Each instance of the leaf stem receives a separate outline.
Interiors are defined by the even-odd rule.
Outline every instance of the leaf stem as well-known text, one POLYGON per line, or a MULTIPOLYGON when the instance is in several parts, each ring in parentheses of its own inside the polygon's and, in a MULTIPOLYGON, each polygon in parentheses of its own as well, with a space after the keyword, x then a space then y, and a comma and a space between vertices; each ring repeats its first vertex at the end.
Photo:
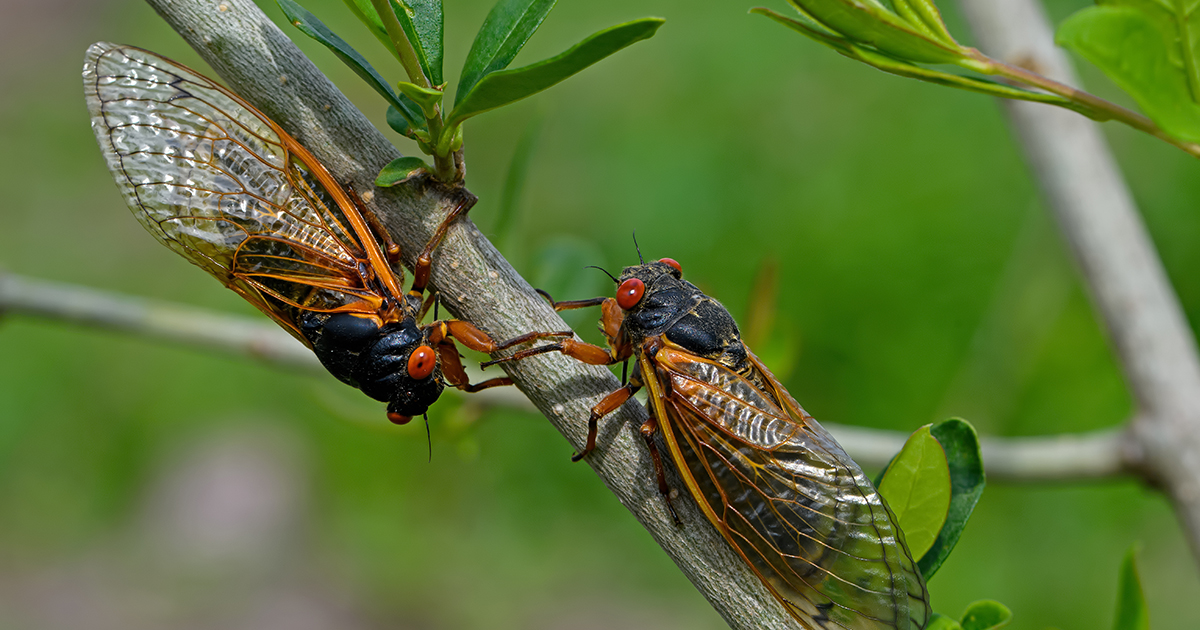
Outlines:
POLYGON ((371 0, 399 57, 401 63, 409 77, 411 82, 421 87, 430 88, 431 84, 421 68, 416 52, 399 22, 394 12, 389 0, 371 0))
MULTIPOLYGON (((423 88, 437 89, 425 75, 419 63, 415 49, 401 26, 389 0, 371 0, 381 19, 387 33, 411 82, 423 88)), ((450 153, 443 154, 437 151, 444 128, 440 104, 434 108, 433 115, 425 117, 430 137, 430 145, 433 149, 435 178, 448 183, 461 181, 465 172, 450 153)))
POLYGON ((971 68, 983 73, 1004 78, 1043 90, 1062 97, 1082 106, 1081 112, 1098 121, 1115 120, 1151 135, 1171 144, 1195 157, 1200 157, 1200 144, 1183 141, 1168 134, 1145 116, 1084 91, 1056 81, 1017 65, 1010 64, 988 57, 976 49, 967 49, 970 59, 974 62, 971 68))

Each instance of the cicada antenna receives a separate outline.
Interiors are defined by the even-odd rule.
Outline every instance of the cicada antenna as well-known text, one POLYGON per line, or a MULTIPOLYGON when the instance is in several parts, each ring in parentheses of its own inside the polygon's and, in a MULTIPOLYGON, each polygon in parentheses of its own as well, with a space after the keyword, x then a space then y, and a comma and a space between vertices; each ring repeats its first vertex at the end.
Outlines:
POLYGON ((640 247, 637 242, 636 237, 636 229, 633 233, 633 239, 639 258, 639 264, 645 265, 644 260, 640 251, 640 247))
POLYGON ((614 283, 618 283, 618 279, 609 272, 601 267, 592 265, 583 267, 586 268, 592 268, 597 269, 601 271, 610 277, 614 283))

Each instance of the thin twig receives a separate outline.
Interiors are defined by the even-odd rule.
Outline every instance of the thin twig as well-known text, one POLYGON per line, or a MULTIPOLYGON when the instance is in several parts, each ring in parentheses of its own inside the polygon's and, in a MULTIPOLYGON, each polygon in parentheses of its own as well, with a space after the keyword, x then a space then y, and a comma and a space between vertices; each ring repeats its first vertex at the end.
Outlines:
MULTIPOLYGON (((0 271, 0 314, 26 315, 115 330, 252 359, 286 369, 325 374, 312 352, 267 319, 220 314, 204 309, 97 290, 87 287, 32 279, 0 271)), ((1032 438, 981 438, 988 481, 1036 482, 1089 480, 1125 476, 1131 473, 1121 449, 1125 434, 1113 429, 1093 433, 1032 438)), ((908 436, 904 433, 833 424, 824 424, 854 459, 867 468, 882 468, 900 450, 908 436)), ((492 388, 471 396, 473 400, 486 404, 536 410, 527 399, 510 388, 492 388)), ((482 380, 482 374, 467 366, 473 381, 482 380)))
MULTIPOLYGON (((1139 408, 1128 432, 1127 456, 1138 463, 1143 480, 1162 487, 1169 494, 1196 557, 1200 560, 1200 368, 1195 339, 1126 186, 1096 124, 1067 111, 1006 100, 1005 107, 1034 174, 1082 272, 1139 408)), ((1033 0, 961 0, 964 11, 984 50, 996 58, 1037 67, 1041 73, 1065 84, 1078 84, 1063 53, 1054 47, 1052 31, 1040 6, 1033 0)))
MULTIPOLYGON (((230 87, 274 119, 321 160, 339 180, 370 191, 375 176, 384 165, 401 155, 250 0, 225 0, 219 5, 162 0, 147 1, 218 73, 230 87)), ((724 619, 734 628, 796 628, 794 622, 690 500, 676 502, 684 525, 676 527, 657 493, 652 464, 636 428, 647 418, 641 405, 627 404, 601 427, 601 447, 586 460, 625 507, 638 519, 724 619)), ((439 292, 447 309, 501 339, 536 330, 563 330, 565 324, 467 219, 452 228, 434 258, 431 287, 439 292)), ((621 384, 609 371, 560 356, 546 355, 506 366, 516 384, 576 449, 583 446, 589 407, 621 384)), ((376 189, 372 205, 404 252, 405 264, 411 265, 455 200, 446 189, 425 179, 388 190, 376 189)))

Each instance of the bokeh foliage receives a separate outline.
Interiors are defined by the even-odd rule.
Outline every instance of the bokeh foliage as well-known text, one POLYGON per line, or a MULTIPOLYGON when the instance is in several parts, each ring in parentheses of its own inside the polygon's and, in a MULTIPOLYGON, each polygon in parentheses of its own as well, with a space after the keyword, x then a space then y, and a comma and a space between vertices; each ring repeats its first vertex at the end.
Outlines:
MULTIPOLYGON (((805 407, 820 420, 909 431, 952 415, 968 417, 983 435, 1037 435, 1114 426, 1126 418, 1132 404, 1078 279, 993 100, 878 74, 745 12, 753 4, 662 1, 587 3, 563 0, 515 64, 550 57, 590 33, 635 15, 664 15, 670 25, 655 37, 540 96, 476 120, 468 144, 468 186, 482 199, 471 215, 486 231, 493 225, 515 146, 533 119, 542 121, 503 252, 529 279, 563 299, 589 297, 611 289, 600 273, 569 281, 585 263, 616 268, 634 261, 632 229, 648 257, 670 256, 745 323, 755 275, 768 256, 778 262, 778 308, 759 354, 783 357, 793 366, 782 378, 805 407)), ((307 377, 122 336, 9 316, 0 327, 0 578, 72 561, 108 544, 134 522, 150 479, 181 445, 216 428, 268 424, 293 432, 308 454, 311 493, 301 555, 380 617, 433 627, 547 627, 582 618, 601 626, 720 627, 722 623, 584 465, 569 464, 570 447, 539 417, 515 410, 484 413, 449 395, 432 412, 433 462, 427 464, 422 427, 385 428, 379 408, 328 378, 307 377)), ((0 95, 0 265, 20 273, 251 314, 241 300, 148 238, 124 208, 90 136, 78 76, 86 44, 102 39, 139 45, 207 70, 147 6, 133 0, 82 4, 50 22, 33 11, 13 14, 1 38, 0 95)), ((1011 628, 1083 630, 1111 625, 1117 570, 1132 539, 1145 541, 1138 568, 1156 629, 1196 627, 1198 573, 1165 500, 1129 481, 1075 486, 990 486, 930 591, 937 610, 957 611, 984 597, 1002 601, 1015 613, 1011 628)), ((1194 158, 1111 124, 1105 128, 1192 322, 1200 318, 1200 218, 1194 158)), ((446 68, 460 68, 471 37, 491 2, 446 2, 446 68)), ((356 44, 376 66, 398 72, 338 0, 309 0, 304 5, 356 44)), ((318 45, 294 38, 385 129, 376 95, 318 45)), ((1083 68, 1088 88, 1106 98, 1124 98, 1097 71, 1083 68)), ((1047 7, 1057 23, 1089 0, 1052 0, 1047 7)), ((967 33, 953 3, 942 6, 953 33, 967 33)), ((397 136, 402 151, 416 155, 415 145, 397 136)), ((588 314, 570 323, 591 330, 588 314)), ((283 22, 272 1, 261 6, 283 22)))

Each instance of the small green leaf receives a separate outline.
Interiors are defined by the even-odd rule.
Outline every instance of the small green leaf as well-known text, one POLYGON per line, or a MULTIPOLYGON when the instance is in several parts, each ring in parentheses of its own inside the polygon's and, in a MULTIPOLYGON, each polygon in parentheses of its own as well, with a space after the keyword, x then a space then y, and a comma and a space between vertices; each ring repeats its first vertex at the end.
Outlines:
POLYGON ((290 22, 305 34, 326 46, 388 102, 403 117, 410 127, 422 129, 425 125, 418 106, 407 97, 398 97, 391 89, 383 78, 362 56, 312 14, 292 0, 276 0, 290 22))
POLYGON ((951 481, 951 499, 946 520, 931 547, 923 556, 919 556, 918 567, 926 581, 930 580, 953 549, 961 535, 985 487, 985 474, 977 435, 973 427, 964 420, 953 418, 937 424, 931 429, 931 434, 941 445, 945 452, 951 481))
POLYGON ((424 88, 408 82, 398 82, 398 88, 401 93, 411 99, 420 106, 426 118, 433 118, 437 112, 436 108, 440 103, 444 94, 439 90, 428 88, 424 88))
POLYGON ((1152 19, 1137 9, 1127 7, 1099 6, 1078 11, 1063 22, 1056 34, 1057 43, 1074 51, 1098 67, 1119 86, 1131 95, 1145 113, 1167 133, 1189 142, 1200 142, 1200 106, 1193 100, 1185 70, 1171 63, 1167 37, 1152 19))
POLYGON ((944 615, 935 612, 930 619, 924 630, 964 630, 958 621, 944 615))
POLYGON ((470 117, 517 101, 548 88, 608 56, 634 43, 652 37, 664 21, 660 18, 643 18, 603 30, 589 37, 558 56, 524 67, 492 73, 483 78, 456 106, 448 118, 448 125, 457 124, 470 117))
POLYGON ((489 13, 476 36, 464 65, 456 93, 455 105, 486 75, 506 68, 536 31, 558 0, 499 0, 489 13))
POLYGON ((912 26, 932 38, 949 45, 958 46, 948 31, 940 15, 940 11, 932 0, 892 0, 897 13, 912 26))
POLYGON ((946 520, 951 497, 951 480, 944 449, 930 431, 931 425, 926 425, 912 434, 900 452, 887 467, 878 489, 894 513, 913 557, 922 557, 932 546, 946 520))
POLYGON ((1136 563, 1138 545, 1134 544, 1127 552, 1122 562, 1119 575, 1117 605, 1114 626, 1114 630, 1149 630, 1150 626, 1148 612, 1141 585, 1136 563))
POLYGON ((952 63, 964 58, 964 53, 958 46, 927 34, 916 28, 875 0, 788 0, 797 11, 851 41, 869 45, 885 53, 904 60, 926 63, 952 63))
POLYGON ((991 600, 982 600, 970 604, 961 619, 962 630, 991 630, 1004 627, 1011 621, 1012 617, 1011 611, 1001 603, 991 600))
POLYGON ((394 160, 385 166, 379 173, 375 181, 376 185, 380 187, 392 187, 403 183, 415 177, 432 172, 432 170, 424 161, 416 157, 402 157, 394 160))

